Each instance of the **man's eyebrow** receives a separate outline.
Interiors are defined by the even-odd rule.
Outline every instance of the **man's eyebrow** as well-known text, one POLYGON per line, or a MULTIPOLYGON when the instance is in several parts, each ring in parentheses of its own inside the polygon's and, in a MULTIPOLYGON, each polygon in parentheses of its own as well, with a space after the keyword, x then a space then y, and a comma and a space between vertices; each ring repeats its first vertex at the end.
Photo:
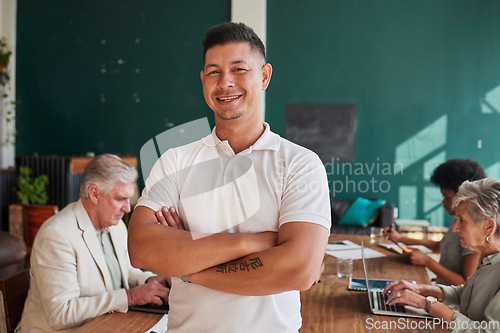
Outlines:
MULTIPOLYGON (((216 68, 220 67, 216 64, 208 64, 205 66, 205 70, 208 70, 210 68, 216 68)), ((244 64, 247 62, 243 60, 237 60, 232 62, 231 61, 231 65, 240 64, 244 64)))
POLYGON ((210 68, 217 68, 218 66, 214 64, 208 64, 205 66, 205 70, 208 70, 210 68))

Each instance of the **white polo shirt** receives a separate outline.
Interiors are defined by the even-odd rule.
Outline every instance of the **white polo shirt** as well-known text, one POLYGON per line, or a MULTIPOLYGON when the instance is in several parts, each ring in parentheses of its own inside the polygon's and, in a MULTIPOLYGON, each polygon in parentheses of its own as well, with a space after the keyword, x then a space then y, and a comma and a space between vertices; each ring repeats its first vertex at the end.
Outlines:
MULTIPOLYGON (((210 135, 196 142, 169 150, 161 156, 152 169, 138 204, 158 211, 162 206, 175 207, 187 230, 204 233, 236 232, 253 233, 268 231, 277 231, 283 223, 298 221, 319 224, 330 230, 331 220, 329 190, 324 166, 316 154, 271 132, 268 124, 264 123, 265 131, 253 146, 235 155, 227 141, 221 141, 215 133, 215 128, 210 135)), ((210 289, 173 278, 172 290, 169 297, 170 307, 168 326, 170 332, 297 332, 301 325, 299 291, 294 291, 266 296, 239 296, 210 289)))

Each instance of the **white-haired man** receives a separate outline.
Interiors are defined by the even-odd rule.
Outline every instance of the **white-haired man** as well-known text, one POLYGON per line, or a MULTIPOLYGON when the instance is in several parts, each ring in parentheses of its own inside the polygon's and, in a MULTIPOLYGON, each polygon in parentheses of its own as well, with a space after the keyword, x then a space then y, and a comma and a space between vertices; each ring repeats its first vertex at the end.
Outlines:
POLYGON ((31 255, 31 277, 30 288, 21 320, 15 332, 43 332, 70 331, 96 317, 109 312, 127 312, 130 305, 139 305, 154 303, 160 305, 168 300, 170 280, 163 276, 157 276, 150 272, 144 272, 131 266, 127 248, 127 229, 122 220, 123 214, 130 212, 130 199, 134 193, 137 172, 135 168, 129 166, 116 156, 107 153, 96 157, 87 165, 82 180, 79 201, 70 204, 43 224, 36 236, 31 255))

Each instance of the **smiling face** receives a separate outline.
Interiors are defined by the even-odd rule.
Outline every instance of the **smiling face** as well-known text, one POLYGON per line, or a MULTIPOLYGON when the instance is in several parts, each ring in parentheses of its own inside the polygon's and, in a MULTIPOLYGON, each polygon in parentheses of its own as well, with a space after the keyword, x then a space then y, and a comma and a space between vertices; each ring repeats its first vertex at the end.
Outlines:
POLYGON ((456 208, 456 214, 457 220, 454 225, 452 231, 459 233, 459 237, 461 246, 477 252, 481 253, 485 244, 485 232, 483 229, 483 223, 478 223, 474 222, 467 209, 467 203, 462 201, 456 208))
POLYGON ((226 44, 213 46, 206 51, 204 69, 201 73, 204 97, 209 107, 214 111, 216 124, 220 122, 239 119, 247 121, 255 120, 261 123, 262 101, 262 93, 268 86, 272 70, 270 64, 266 64, 262 56, 256 51, 251 48, 249 43, 243 42, 231 42, 226 44))
POLYGON ((454 210, 452 206, 453 198, 454 198, 456 194, 453 190, 445 188, 440 188, 441 192, 443 196, 442 204, 445 210, 450 216, 454 216, 455 214, 455 208, 454 210))
POLYGON ((94 227, 99 231, 110 226, 117 225, 124 215, 126 213, 130 212, 130 199, 134 193, 134 184, 117 183, 106 195, 96 187, 90 190, 96 191, 96 204, 94 209, 95 217, 95 222, 93 219, 94 227))

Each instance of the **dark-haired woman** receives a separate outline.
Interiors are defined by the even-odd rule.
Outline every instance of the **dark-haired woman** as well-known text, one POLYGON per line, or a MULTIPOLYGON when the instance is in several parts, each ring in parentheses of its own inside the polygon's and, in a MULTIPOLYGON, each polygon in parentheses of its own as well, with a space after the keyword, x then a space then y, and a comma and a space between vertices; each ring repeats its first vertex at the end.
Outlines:
MULTIPOLYGON (((398 242, 402 242, 408 245, 424 245, 430 249, 435 253, 440 253, 439 263, 415 247, 411 252, 405 254, 413 265, 422 265, 428 268, 437 276, 436 283, 451 285, 462 285, 473 272, 478 263, 479 255, 468 249, 461 247, 458 235, 452 231, 455 222, 455 218, 451 223, 448 230, 443 237, 441 241, 415 239, 401 235, 394 228, 390 233, 386 227, 384 235, 398 242)), ((431 183, 439 187, 443 196, 442 204, 446 212, 451 216, 455 216, 455 210, 452 206, 452 202, 457 192, 460 185, 465 181, 473 181, 487 177, 486 173, 479 163, 470 159, 461 159, 457 158, 448 160, 440 165, 435 169, 431 178, 431 183)))

